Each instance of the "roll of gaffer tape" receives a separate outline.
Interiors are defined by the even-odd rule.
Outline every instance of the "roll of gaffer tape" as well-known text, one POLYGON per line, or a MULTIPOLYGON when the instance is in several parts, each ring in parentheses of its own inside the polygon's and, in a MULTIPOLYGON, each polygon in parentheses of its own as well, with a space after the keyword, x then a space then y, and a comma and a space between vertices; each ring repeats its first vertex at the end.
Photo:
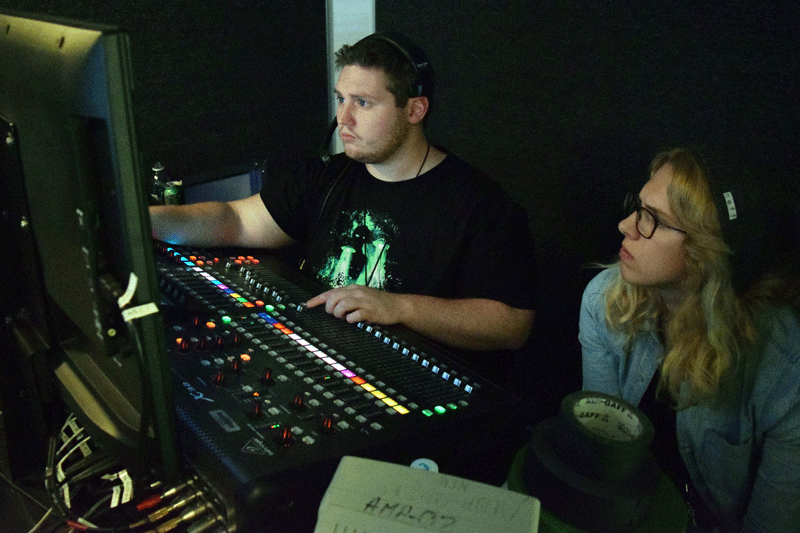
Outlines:
POLYGON ((604 393, 584 391, 571 394, 563 399, 558 417, 545 420, 534 429, 531 441, 532 452, 527 461, 525 478, 530 492, 541 500, 544 507, 548 512, 573 525, 594 531, 622 532, 634 529, 647 515, 651 508, 658 481, 658 468, 649 448, 654 434, 652 422, 634 406, 619 398, 604 393))

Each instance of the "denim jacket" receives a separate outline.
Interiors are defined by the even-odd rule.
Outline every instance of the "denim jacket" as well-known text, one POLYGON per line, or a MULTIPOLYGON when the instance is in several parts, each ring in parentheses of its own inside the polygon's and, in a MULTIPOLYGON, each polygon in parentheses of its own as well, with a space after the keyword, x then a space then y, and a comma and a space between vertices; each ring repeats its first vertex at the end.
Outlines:
MULTIPOLYGON (((696 488, 711 508, 734 531, 761 532, 800 532, 800 325, 797 315, 791 309, 770 310, 765 320, 761 345, 746 360, 754 362, 742 380, 739 395, 722 407, 700 405, 678 411, 676 425, 679 449, 696 488)), ((635 338, 629 353, 625 355, 625 336, 607 325, 605 310, 605 290, 620 271, 616 266, 600 272, 588 285, 583 296, 580 318, 579 339, 582 345, 583 389, 614 394, 637 406, 657 370, 663 354, 663 346, 655 333, 645 332, 635 338)))

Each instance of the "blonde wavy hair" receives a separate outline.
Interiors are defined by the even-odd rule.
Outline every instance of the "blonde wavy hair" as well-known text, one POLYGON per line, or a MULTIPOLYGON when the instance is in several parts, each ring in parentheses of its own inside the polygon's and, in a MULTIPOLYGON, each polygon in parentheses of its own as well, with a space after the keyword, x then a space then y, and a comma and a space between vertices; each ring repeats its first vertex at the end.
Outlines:
POLYGON ((673 178, 668 188, 668 197, 671 210, 687 234, 684 244, 686 251, 686 274, 679 287, 686 296, 662 328, 661 320, 666 310, 656 289, 631 285, 618 276, 606 293, 606 314, 609 325, 627 335, 630 345, 635 335, 646 330, 659 332, 665 344, 665 354, 662 362, 658 393, 667 392, 679 410, 706 401, 722 401, 730 391, 731 381, 740 367, 742 353, 757 340, 752 301, 738 297, 732 285, 728 246, 724 242, 707 175, 698 156, 690 150, 679 148, 657 154, 650 167, 651 175, 665 165, 672 165, 673 178))

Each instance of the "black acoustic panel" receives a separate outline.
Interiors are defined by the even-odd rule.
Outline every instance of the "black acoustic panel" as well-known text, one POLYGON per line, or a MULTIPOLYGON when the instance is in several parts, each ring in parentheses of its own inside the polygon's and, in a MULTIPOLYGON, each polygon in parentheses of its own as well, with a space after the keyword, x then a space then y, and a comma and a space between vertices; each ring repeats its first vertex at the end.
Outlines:
POLYGON ((135 88, 134 99, 140 149, 145 167, 160 160, 174 178, 191 183, 199 179, 223 176, 234 170, 245 170, 265 160, 268 168, 298 154, 313 154, 325 133, 327 117, 326 23, 324 3, 308 0, 281 2, 176 1, 140 0, 133 2, 104 2, 97 0, 0 0, 0 9, 39 13, 118 26, 130 34, 135 88))

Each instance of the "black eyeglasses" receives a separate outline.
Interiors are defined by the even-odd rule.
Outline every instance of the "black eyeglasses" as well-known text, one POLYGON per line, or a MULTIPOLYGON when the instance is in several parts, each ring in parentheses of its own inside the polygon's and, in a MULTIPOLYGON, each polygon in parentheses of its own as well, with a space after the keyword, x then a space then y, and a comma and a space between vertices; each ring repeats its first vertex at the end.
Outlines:
POLYGON ((675 231, 686 234, 686 231, 665 224, 659 219, 657 215, 642 205, 641 200, 636 194, 628 193, 625 202, 625 210, 626 216, 636 211, 636 228, 640 235, 645 238, 650 239, 653 235, 659 226, 674 230, 675 231))

